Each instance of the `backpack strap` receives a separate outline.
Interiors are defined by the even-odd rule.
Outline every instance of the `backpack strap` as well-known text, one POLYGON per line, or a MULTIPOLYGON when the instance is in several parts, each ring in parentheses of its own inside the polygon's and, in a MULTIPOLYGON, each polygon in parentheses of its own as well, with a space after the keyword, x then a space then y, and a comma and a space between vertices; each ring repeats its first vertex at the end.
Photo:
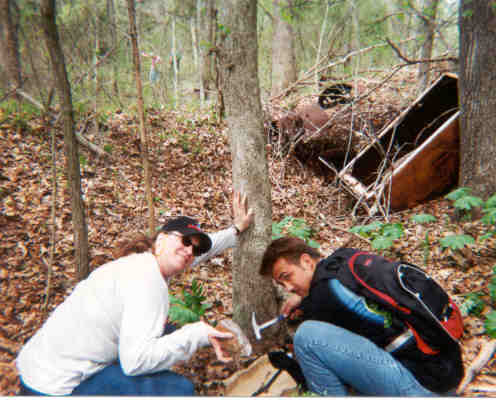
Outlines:
MULTIPOLYGON (((362 286, 366 288, 372 293, 392 306, 397 309, 404 313, 409 314, 412 312, 408 309, 399 305, 398 302, 388 295, 374 288, 369 285, 363 280, 358 276, 355 270, 355 262, 358 256, 374 256, 364 252, 356 252, 348 261, 348 265, 351 272, 354 277, 362 286)), ((367 264, 367 261, 364 262, 367 264)))

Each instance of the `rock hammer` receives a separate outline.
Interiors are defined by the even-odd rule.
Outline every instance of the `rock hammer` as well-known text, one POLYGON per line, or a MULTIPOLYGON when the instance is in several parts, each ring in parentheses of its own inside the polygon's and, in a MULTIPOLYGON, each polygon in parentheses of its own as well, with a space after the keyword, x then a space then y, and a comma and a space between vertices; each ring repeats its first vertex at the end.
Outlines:
POLYGON ((255 336, 257 340, 261 340, 261 331, 267 328, 284 319, 286 317, 285 316, 281 314, 275 318, 264 323, 260 325, 258 325, 256 321, 255 312, 253 312, 252 315, 252 324, 255 336))

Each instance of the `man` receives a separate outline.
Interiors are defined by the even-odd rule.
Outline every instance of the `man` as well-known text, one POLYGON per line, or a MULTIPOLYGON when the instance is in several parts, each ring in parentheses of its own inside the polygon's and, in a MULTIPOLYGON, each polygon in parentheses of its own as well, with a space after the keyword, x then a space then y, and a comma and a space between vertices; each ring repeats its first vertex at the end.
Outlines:
POLYGON ((390 312, 372 305, 349 289, 328 273, 344 262, 337 255, 343 253, 343 248, 324 260, 320 253, 298 238, 283 237, 272 242, 264 253, 260 274, 274 280, 293 294, 282 306, 281 313, 287 317, 297 308, 303 312, 303 322, 298 328, 293 339, 295 356, 300 366, 309 389, 321 395, 329 396, 346 395, 349 387, 363 395, 384 396, 429 396, 446 393, 455 389, 464 374, 460 350, 457 343, 446 345, 435 354, 425 354, 418 350, 414 336, 405 342, 391 342, 405 332, 405 323, 394 320, 394 324, 390 324, 390 312))

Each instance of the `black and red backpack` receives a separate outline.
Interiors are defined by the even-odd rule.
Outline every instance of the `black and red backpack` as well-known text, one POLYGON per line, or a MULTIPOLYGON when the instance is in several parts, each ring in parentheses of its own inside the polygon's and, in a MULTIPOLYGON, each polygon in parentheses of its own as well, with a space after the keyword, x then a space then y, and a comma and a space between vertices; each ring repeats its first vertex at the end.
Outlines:
POLYGON ((335 271, 335 277, 346 287, 357 294, 387 309, 406 324, 415 337, 418 349, 428 355, 434 355, 438 353, 439 349, 453 344, 457 344, 463 333, 463 322, 461 314, 457 306, 440 285, 419 267, 410 263, 390 261, 380 255, 374 254, 351 248, 340 248, 329 257, 332 261, 328 266, 335 271))

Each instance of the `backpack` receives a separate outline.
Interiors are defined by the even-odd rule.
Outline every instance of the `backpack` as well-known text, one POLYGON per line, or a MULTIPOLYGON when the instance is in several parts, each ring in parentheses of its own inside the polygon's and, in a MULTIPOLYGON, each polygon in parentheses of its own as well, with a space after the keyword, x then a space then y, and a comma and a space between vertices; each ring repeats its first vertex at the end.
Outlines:
MULTIPOLYGON (((432 355, 438 354, 440 349, 457 344, 463 333, 463 320, 458 307, 438 283, 418 266, 404 262, 392 262, 382 256, 350 248, 340 248, 328 258, 328 265, 326 270, 335 269, 334 273, 339 282, 357 294, 383 307, 405 323, 409 330, 405 333, 415 337, 417 348, 425 354, 432 355)), ((399 344, 389 344, 393 347, 399 344)))

